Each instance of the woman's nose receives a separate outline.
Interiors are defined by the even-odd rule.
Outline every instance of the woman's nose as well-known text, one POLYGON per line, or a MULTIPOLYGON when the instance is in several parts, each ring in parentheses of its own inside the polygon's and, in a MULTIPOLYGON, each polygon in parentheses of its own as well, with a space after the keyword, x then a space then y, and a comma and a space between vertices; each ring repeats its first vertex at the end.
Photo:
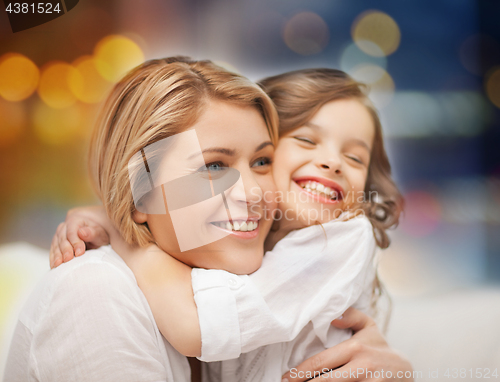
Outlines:
POLYGON ((231 199, 240 203, 244 203, 247 205, 259 203, 262 198, 262 190, 251 171, 244 171, 240 173, 240 178, 230 192, 230 197, 231 199))

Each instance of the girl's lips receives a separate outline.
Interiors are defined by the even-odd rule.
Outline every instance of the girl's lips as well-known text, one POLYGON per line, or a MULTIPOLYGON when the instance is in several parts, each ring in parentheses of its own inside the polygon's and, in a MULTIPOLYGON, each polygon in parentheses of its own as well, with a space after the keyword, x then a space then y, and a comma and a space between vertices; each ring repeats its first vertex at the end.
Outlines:
POLYGON ((318 202, 326 204, 337 204, 342 199, 333 200, 319 194, 316 194, 309 191, 305 189, 298 185, 296 181, 294 181, 295 186, 302 192, 308 195, 308 197, 309 197, 318 202))
POLYGON ((328 187, 336 191, 339 195, 343 196, 344 195, 344 191, 342 187, 337 183, 329 179, 315 176, 303 176, 301 177, 293 178, 292 180, 296 183, 311 181, 323 184, 326 187, 328 187))

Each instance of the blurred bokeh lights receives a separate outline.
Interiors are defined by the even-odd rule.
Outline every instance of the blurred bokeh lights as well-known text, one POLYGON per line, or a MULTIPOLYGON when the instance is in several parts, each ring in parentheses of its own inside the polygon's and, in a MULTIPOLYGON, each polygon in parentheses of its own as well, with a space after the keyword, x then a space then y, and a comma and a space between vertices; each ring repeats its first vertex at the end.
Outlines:
MULTIPOLYGON (((500 14, 500 5, 472 0, 440 2, 418 1, 376 3, 377 9, 368 8, 364 2, 316 1, 219 0, 170 2, 151 0, 147 2, 85 0, 64 17, 24 32, 11 34, 5 13, 0 20, 0 162, 2 170, 0 221, 2 243, 25 241, 48 249, 53 232, 70 207, 98 203, 88 182, 86 152, 95 117, 107 94, 124 74, 147 59, 180 55, 212 60, 227 68, 256 80, 290 70, 317 67, 339 68, 366 85, 369 96, 380 114, 387 149, 396 180, 406 200, 406 210, 399 226, 391 235, 393 245, 381 255, 381 276, 392 294, 423 294, 499 281, 500 277, 500 35, 495 15, 500 14)), ((0 276, 0 291, 16 287, 14 279, 0 276)), ((12 302, 7 295, 0 293, 0 311, 12 302)))

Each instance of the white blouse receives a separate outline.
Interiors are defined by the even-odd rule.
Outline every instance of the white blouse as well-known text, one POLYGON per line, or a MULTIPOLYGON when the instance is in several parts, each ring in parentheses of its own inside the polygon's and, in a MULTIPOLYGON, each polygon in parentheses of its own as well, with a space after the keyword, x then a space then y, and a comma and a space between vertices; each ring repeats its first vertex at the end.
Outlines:
POLYGON ((132 272, 117 254, 108 246, 95 250, 87 251, 85 255, 68 262, 49 272, 31 295, 23 309, 16 327, 7 362, 4 377, 4 382, 47 382, 62 381, 66 382, 105 381, 135 382, 139 381, 170 382, 190 382, 190 370, 187 358, 178 353, 160 334, 147 301, 140 289, 132 272))
POLYGON ((280 376, 306 359, 349 338, 350 331, 336 329, 330 324, 333 319, 338 318, 350 305, 369 313, 375 271, 374 254, 376 247, 372 226, 366 217, 357 217, 347 221, 338 220, 294 231, 278 242, 273 250, 265 254, 262 266, 254 274, 239 276, 220 270, 192 269, 192 283, 199 316, 202 340, 202 354, 200 360, 225 362, 210 362, 206 367, 205 381, 270 381, 279 380, 280 376))

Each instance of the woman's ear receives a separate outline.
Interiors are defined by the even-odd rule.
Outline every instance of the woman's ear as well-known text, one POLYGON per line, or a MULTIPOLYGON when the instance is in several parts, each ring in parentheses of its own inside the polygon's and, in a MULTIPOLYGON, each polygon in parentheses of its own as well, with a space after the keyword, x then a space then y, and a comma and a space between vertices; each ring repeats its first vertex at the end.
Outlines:
POLYGON ((146 222, 147 220, 147 214, 137 211, 139 210, 134 210, 132 217, 135 223, 142 224, 146 222))

